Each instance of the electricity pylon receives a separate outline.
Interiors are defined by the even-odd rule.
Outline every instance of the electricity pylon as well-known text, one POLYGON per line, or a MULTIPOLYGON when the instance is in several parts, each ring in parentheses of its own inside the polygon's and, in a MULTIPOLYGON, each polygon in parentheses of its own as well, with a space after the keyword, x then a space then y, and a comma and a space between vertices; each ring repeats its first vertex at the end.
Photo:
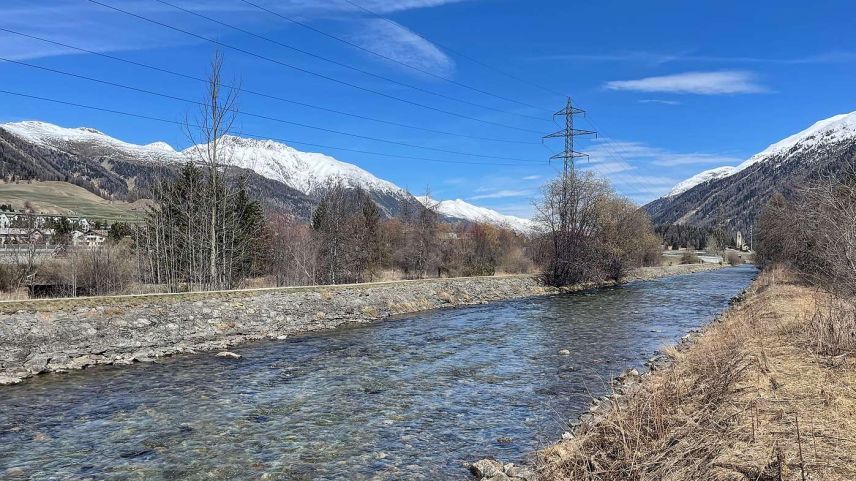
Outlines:
POLYGON ((595 131, 583 130, 574 128, 574 115, 585 114, 584 110, 577 108, 572 105, 572 99, 568 97, 565 108, 555 113, 553 117, 564 116, 565 124, 564 129, 545 136, 542 139, 559 138, 564 138, 564 149, 561 153, 551 156, 549 160, 557 160, 561 159, 563 161, 564 175, 567 176, 569 169, 573 171, 575 167, 575 158, 588 157, 588 155, 574 150, 574 137, 584 135, 596 135, 595 131))

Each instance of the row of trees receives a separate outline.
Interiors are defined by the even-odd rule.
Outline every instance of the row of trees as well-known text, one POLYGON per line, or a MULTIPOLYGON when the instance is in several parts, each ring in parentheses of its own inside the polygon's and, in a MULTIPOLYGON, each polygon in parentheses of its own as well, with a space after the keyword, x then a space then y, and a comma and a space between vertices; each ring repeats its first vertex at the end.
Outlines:
POLYGON ((692 250, 704 250, 707 246, 708 240, 714 233, 714 229, 703 227, 679 224, 655 225, 655 231, 663 240, 663 244, 670 247, 674 250, 685 248, 692 250))
POLYGON ((165 289, 171 291, 232 288, 250 285, 287 285, 329 284, 374 281, 388 275, 406 277, 491 275, 499 270, 516 274, 540 269, 543 282, 558 286, 591 281, 618 280, 634 267, 660 263, 660 241, 643 210, 616 195, 606 182, 588 173, 571 172, 549 183, 538 206, 539 220, 546 230, 527 236, 485 224, 446 223, 433 208, 412 208, 399 218, 387 219, 366 192, 334 185, 327 189, 308 223, 285 213, 265 214, 258 202, 249 199, 240 178, 221 178, 218 184, 202 166, 188 162, 176 177, 167 179, 154 189, 155 197, 142 225, 113 224, 107 245, 100 249, 65 252, 60 258, 26 270, 40 282, 69 286, 73 293, 101 294, 165 289))
POLYGON ((375 280, 384 270, 397 270, 406 277, 417 278, 433 275, 493 275, 500 265, 508 272, 528 271, 532 264, 525 261, 524 254, 529 240, 508 230, 482 224, 465 224, 453 225, 442 222, 438 213, 432 208, 406 209, 400 219, 383 219, 380 210, 367 194, 359 190, 348 190, 340 186, 332 186, 323 197, 311 219, 317 259, 315 282, 323 283, 361 282, 375 280))
MULTIPOLYGON (((71 251, 50 271, 76 288, 84 281, 89 293, 98 294, 126 290, 129 284, 162 286, 171 291, 190 289, 228 289, 244 285, 250 279, 267 277, 276 285, 336 284, 377 280, 391 270, 405 277, 491 275, 499 269, 509 272, 526 272, 540 266, 544 283, 558 286, 584 282, 620 279, 630 268, 660 263, 660 243, 645 213, 629 201, 618 197, 605 180, 571 170, 548 184, 538 208, 540 224, 546 229, 528 238, 497 227, 480 224, 448 224, 432 208, 412 207, 397 219, 387 219, 366 192, 337 185, 328 186, 313 213, 309 225, 281 212, 266 216, 258 202, 249 198, 244 182, 231 171, 230 152, 222 140, 236 119, 237 90, 221 82, 222 55, 214 55, 205 98, 195 119, 187 124, 187 134, 193 145, 190 160, 177 173, 152 181, 152 203, 141 226, 116 225, 112 232, 108 246, 79 255, 71 251), (61 265, 74 271, 69 277, 61 265)), ((72 227, 64 224, 56 227, 64 232, 72 227)))

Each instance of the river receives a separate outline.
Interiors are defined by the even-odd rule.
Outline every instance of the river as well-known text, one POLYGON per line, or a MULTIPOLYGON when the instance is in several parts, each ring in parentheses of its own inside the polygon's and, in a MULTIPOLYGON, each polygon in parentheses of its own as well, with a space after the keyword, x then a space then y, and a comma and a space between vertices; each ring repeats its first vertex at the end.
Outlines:
POLYGON ((465 463, 488 456, 521 463, 535 450, 559 439, 570 421, 585 409, 592 395, 606 393, 608 379, 628 367, 639 367, 659 349, 714 318, 755 277, 755 268, 744 266, 634 283, 573 294, 518 300, 450 310, 432 311, 368 325, 243 346, 240 360, 218 358, 209 353, 166 358, 156 363, 119 367, 104 366, 67 374, 39 376, 21 385, 0 388, 0 479, 65 480, 417 480, 468 479, 465 463))

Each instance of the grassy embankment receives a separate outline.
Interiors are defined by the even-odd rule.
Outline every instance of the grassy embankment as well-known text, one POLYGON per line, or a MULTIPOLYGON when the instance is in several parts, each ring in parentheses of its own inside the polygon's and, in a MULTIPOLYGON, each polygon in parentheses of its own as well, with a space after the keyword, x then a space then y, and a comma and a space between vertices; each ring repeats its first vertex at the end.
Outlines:
POLYGON ((799 282, 796 276, 779 268, 762 273, 740 302, 683 349, 670 349, 667 354, 671 362, 628 390, 596 423, 582 425, 573 439, 567 440, 542 451, 538 465, 542 480, 573 480, 856 480, 856 309, 799 282))
POLYGON ((111 219, 116 220, 137 219, 145 208, 145 202, 140 201, 132 203, 121 201, 110 201, 102 198, 80 187, 66 182, 40 181, 15 183, 0 183, 0 204, 9 204, 17 211, 29 209, 36 213, 88 217, 99 219, 111 219))

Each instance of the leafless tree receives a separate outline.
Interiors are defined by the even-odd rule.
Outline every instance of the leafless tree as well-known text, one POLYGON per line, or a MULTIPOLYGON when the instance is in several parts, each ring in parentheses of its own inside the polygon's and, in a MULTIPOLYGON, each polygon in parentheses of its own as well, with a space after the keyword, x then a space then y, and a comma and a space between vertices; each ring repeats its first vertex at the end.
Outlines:
POLYGON ((186 122, 186 133, 192 144, 191 161, 200 164, 205 168, 209 185, 208 214, 208 272, 211 284, 216 287, 226 285, 227 268, 232 264, 228 260, 229 253, 227 249, 233 245, 229 236, 228 220, 226 204, 229 200, 228 195, 227 170, 232 164, 230 149, 224 138, 231 130, 236 119, 238 89, 232 86, 226 87, 222 80, 223 54, 218 50, 213 55, 208 76, 207 88, 204 100, 201 104, 194 123, 186 122))
POLYGON ((659 263, 659 240, 655 235, 649 219, 643 211, 628 201, 617 196, 606 181, 595 176, 590 172, 581 172, 571 169, 546 185, 541 202, 536 205, 537 218, 544 231, 541 236, 539 260, 542 267, 542 279, 546 284, 558 286, 608 279, 620 279, 629 268, 659 263))
POLYGON ((598 226, 598 207, 601 201, 612 193, 606 181, 598 179, 590 172, 579 172, 572 168, 544 186, 542 201, 536 205, 537 217, 540 225, 545 229, 544 260, 542 279, 546 284, 559 286, 581 282, 593 278, 593 265, 594 257, 590 240, 595 233, 598 226))
POLYGON ((806 278, 832 292, 847 296, 856 294, 856 219, 856 165, 850 165, 841 172, 829 173, 817 181, 798 190, 789 201, 779 194, 773 196, 758 219, 756 237, 757 243, 756 259, 762 264, 777 262, 787 263, 801 271, 806 278))

